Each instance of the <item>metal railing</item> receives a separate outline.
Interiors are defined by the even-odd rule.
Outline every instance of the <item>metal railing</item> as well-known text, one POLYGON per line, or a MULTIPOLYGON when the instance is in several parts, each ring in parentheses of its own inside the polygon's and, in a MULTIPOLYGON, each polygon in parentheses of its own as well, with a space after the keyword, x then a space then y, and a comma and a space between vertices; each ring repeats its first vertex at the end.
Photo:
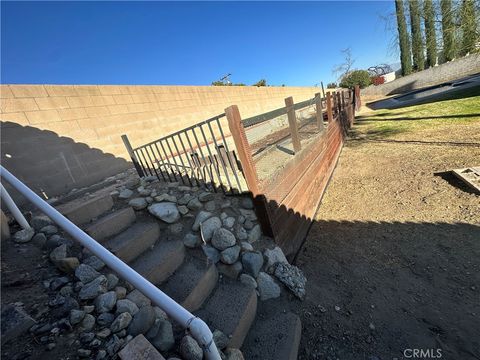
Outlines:
POLYGON ((41 211, 83 246, 89 250, 100 259, 112 270, 119 274, 122 278, 130 283, 164 311, 175 321, 188 330, 201 346, 207 359, 216 360, 222 359, 214 342, 212 333, 205 322, 192 314, 181 306, 134 270, 70 221, 54 208, 42 199, 1 165, 0 166, 0 176, 41 211))
POLYGON ((136 148, 132 148, 126 135, 121 136, 132 160, 140 176, 155 176, 166 181, 174 182, 178 181, 189 186, 203 185, 210 188, 214 191, 222 190, 226 193, 236 194, 247 191, 240 162, 237 158, 234 143, 230 137, 224 113, 188 127, 136 148))

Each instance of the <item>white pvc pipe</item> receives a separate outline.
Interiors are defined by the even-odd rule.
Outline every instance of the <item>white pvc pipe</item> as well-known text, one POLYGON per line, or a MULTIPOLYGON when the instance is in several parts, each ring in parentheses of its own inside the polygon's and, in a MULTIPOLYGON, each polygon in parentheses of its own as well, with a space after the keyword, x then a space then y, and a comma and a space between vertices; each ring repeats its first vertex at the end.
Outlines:
POLYGON ((7 191, 1 183, 0 184, 0 191, 1 191, 0 195, 2 200, 10 211, 20 226, 24 229, 31 229, 31 227, 17 206, 7 191))
POLYGON ((207 359, 212 360, 222 360, 214 342, 212 333, 204 321, 193 315, 126 264, 75 225, 37 195, 2 166, 0 166, 1 172, 1 176, 32 203, 81 244, 93 253, 105 263, 109 268, 117 273, 150 299, 183 327, 188 329, 203 349, 207 359))

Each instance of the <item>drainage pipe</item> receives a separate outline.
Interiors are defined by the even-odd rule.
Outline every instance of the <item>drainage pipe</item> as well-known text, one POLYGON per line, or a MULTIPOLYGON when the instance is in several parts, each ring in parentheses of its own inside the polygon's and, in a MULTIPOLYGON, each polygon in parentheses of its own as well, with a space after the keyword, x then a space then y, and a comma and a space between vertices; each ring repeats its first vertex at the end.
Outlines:
POLYGON ((4 187, 3 184, 0 183, 1 198, 18 223, 22 228, 27 230, 32 228, 31 227, 17 206, 7 191, 4 187))
POLYGON ((208 360, 222 360, 214 342, 212 333, 204 321, 195 316, 185 309, 113 254, 84 232, 42 199, 1 165, 0 166, 0 175, 11 185, 24 196, 40 210, 62 228, 82 245, 89 250, 104 262, 109 268, 117 273, 150 299, 170 316, 174 320, 187 329, 197 341, 203 349, 205 355, 208 360))

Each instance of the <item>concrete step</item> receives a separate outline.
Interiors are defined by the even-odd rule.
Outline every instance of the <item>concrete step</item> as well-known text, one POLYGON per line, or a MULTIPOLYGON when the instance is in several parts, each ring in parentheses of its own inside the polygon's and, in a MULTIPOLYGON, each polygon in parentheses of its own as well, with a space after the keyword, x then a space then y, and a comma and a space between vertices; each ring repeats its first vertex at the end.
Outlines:
POLYGON ((70 220, 77 225, 82 225, 103 214, 113 207, 113 199, 108 193, 88 199, 79 198, 57 207, 57 210, 60 212, 70 220))
POLYGON ((111 239, 106 243, 106 247, 119 258, 128 263, 134 260, 144 252, 156 243, 160 236, 160 227, 158 223, 154 221, 147 222, 140 222, 136 223, 120 234, 111 239))
POLYGON ((178 240, 174 241, 164 241, 160 242, 151 250, 147 250, 132 263, 132 267, 143 276, 151 282, 155 284, 160 284, 166 280, 182 265, 185 254, 185 248, 182 241, 178 240))
POLYGON ((188 310, 192 312, 199 309, 215 287, 218 280, 218 274, 216 266, 212 263, 207 266, 207 262, 194 258, 190 258, 159 288, 188 310))
POLYGON ((196 315, 206 322, 212 330, 218 329, 231 338, 227 347, 240 348, 256 316, 257 302, 257 297, 255 289, 230 279, 223 278, 213 294, 201 310, 197 311, 196 315))
POLYGON ((292 313, 283 313, 278 311, 267 318, 262 318, 258 316, 247 336, 243 345, 242 350, 245 359, 272 360, 296 360, 297 358, 301 335, 301 322, 299 317, 292 313))
POLYGON ((135 213, 132 207, 128 207, 123 209, 115 211, 99 219, 87 227, 85 230, 89 235, 99 242, 103 243, 106 239, 117 234, 118 234, 130 226, 136 219, 135 213))

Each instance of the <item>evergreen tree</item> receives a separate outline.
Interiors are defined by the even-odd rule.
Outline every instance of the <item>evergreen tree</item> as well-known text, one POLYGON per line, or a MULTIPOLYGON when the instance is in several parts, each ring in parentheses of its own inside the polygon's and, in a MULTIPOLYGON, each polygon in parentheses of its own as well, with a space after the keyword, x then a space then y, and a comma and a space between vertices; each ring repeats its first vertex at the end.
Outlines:
POLYGON ((409 0, 410 17, 412 40, 413 70, 418 71, 424 70, 424 48, 423 44, 421 24, 420 17, 420 8, 418 0, 409 0))
POLYGON ((424 19, 426 39, 426 53, 427 51, 426 67, 432 67, 436 64, 437 56, 436 29, 435 31, 435 11, 432 0, 424 0, 424 19))
POLYGON ((464 56, 465 55, 475 50, 475 46, 479 38, 477 31, 477 25, 476 12, 475 5, 473 0, 463 0, 460 10, 460 24, 462 36, 461 41, 460 55, 464 56))
POLYGON ((397 26, 399 37, 400 54, 401 60, 402 74, 407 75, 412 72, 412 68, 410 48, 410 44, 405 17, 403 0, 395 0, 396 12, 397 22, 397 26))
POLYGON ((440 0, 441 13, 442 17, 442 26, 443 48, 443 57, 445 61, 452 61, 455 57, 455 43, 454 34, 455 30, 453 20, 452 0, 440 0))

